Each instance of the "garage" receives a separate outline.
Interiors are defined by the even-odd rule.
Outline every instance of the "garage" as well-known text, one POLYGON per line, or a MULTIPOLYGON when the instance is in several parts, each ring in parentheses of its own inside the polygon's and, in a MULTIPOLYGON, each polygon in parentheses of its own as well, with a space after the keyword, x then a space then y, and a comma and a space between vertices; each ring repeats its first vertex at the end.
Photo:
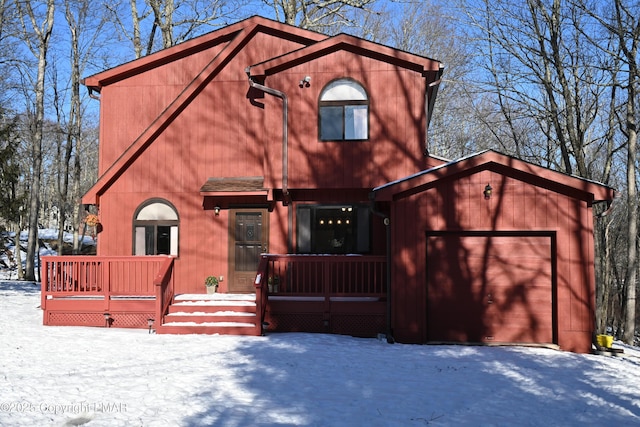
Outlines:
POLYGON ((594 230, 594 205, 601 202, 609 209, 615 194, 614 190, 600 184, 558 172, 489 150, 437 166, 375 188, 371 196, 376 211, 387 213, 390 227, 389 256, 391 265, 390 292, 390 329, 396 341, 410 343, 458 343, 550 345, 565 350, 587 353, 592 349, 595 307, 594 230))
POLYGON ((431 233, 427 235, 427 342, 523 343, 555 343, 553 330, 554 318, 554 277, 552 259, 552 235, 525 233, 431 233))

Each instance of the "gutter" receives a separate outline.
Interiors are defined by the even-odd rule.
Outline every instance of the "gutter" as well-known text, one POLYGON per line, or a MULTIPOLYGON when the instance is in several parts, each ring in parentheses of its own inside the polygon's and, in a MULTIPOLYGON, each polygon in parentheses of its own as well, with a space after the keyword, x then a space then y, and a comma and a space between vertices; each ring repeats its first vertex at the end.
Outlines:
POLYGON ((282 132, 283 130, 282 145, 283 155, 282 162, 282 180, 283 202, 284 205, 288 205, 290 201, 290 196, 288 186, 288 98, 284 92, 265 86, 254 81, 250 74, 250 67, 247 67, 245 71, 249 78, 250 87, 255 88, 276 97, 282 99, 283 105, 283 115, 282 132))
POLYGON ((375 204, 375 192, 373 191, 369 194, 370 204, 370 211, 377 216, 382 217, 386 232, 386 261, 387 265, 385 278, 386 282, 386 337, 387 343, 392 344, 395 342, 392 332, 391 311, 391 261, 391 230, 390 225, 391 225, 389 216, 383 212, 376 209, 375 204))

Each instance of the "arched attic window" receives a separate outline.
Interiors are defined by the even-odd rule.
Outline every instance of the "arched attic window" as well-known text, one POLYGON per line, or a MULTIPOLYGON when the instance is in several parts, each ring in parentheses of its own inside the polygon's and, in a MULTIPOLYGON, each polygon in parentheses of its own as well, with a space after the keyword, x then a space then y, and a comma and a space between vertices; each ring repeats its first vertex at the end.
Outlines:
POLYGON ((322 90, 319 101, 319 140, 324 141, 344 141, 367 140, 369 136, 369 99, 366 91, 359 83, 350 79, 340 79, 331 82, 322 90))
POLYGON ((178 238, 179 220, 178 215, 175 209, 169 202, 162 200, 154 199, 144 203, 138 208, 134 217, 134 234, 133 238, 134 242, 134 255, 178 255, 178 238))

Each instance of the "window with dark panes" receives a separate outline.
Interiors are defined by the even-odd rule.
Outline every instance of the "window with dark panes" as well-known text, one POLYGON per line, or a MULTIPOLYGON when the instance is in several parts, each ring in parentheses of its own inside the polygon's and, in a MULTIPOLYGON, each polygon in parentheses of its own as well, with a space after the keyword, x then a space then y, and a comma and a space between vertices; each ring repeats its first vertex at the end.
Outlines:
POLYGON ((370 211, 367 205, 348 205, 300 205, 297 209, 297 247, 298 253, 320 254, 361 254, 370 252, 370 240, 371 226, 370 211))
POLYGON ((341 79, 329 83, 322 91, 319 102, 319 140, 327 141, 367 140, 369 136, 369 100, 365 89, 355 81, 348 79, 341 79))
POLYGON ((138 210, 135 215, 134 221, 133 250, 134 255, 178 255, 178 228, 179 222, 177 213, 171 205, 164 201, 159 201, 158 200, 145 202, 138 210))

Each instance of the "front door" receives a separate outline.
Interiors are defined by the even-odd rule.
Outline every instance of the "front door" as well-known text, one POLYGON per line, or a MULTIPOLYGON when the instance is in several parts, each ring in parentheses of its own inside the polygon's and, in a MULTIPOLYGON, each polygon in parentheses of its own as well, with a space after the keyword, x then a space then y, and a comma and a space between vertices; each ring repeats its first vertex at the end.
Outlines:
POLYGON ((238 293, 248 293, 255 292, 254 283, 260 258, 260 254, 268 251, 268 211, 264 209, 234 209, 230 210, 229 229, 229 292, 238 293))

